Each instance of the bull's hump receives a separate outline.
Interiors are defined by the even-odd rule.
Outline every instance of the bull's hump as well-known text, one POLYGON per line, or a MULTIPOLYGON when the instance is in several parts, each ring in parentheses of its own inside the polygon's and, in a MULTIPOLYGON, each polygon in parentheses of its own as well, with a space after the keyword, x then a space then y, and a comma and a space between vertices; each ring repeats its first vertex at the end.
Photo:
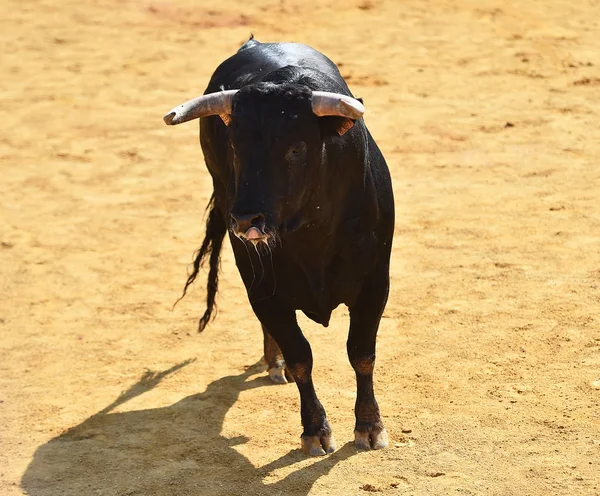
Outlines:
POLYGON ((309 46, 298 43, 283 42, 281 43, 258 43, 250 47, 246 54, 254 56, 256 61, 265 60, 277 62, 282 67, 289 65, 295 65, 301 67, 314 67, 315 63, 319 65, 324 64, 331 67, 336 67, 334 63, 323 54, 309 46))
POLYGON ((263 77, 268 73, 290 65, 319 71, 336 78, 341 78, 338 68, 329 58, 309 46, 297 43, 261 43, 251 39, 236 53, 221 64, 216 70, 206 91, 208 93, 224 89, 233 89, 238 87, 237 81, 251 82, 253 74, 258 79, 263 77), (251 41, 252 45, 246 47, 251 41))

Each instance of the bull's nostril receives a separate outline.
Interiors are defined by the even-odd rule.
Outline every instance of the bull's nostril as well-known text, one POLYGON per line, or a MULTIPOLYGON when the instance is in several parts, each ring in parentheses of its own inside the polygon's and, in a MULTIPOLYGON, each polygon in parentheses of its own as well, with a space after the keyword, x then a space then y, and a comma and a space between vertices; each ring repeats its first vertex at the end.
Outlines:
POLYGON ((257 213, 247 214, 238 214, 231 212, 231 228, 234 233, 246 233, 251 227, 255 227, 262 233, 264 230, 266 223, 265 217, 262 213, 256 214, 257 213))
POLYGON ((256 216, 251 219, 251 226, 255 226, 260 228, 262 230, 264 227, 264 216, 261 214, 256 216))

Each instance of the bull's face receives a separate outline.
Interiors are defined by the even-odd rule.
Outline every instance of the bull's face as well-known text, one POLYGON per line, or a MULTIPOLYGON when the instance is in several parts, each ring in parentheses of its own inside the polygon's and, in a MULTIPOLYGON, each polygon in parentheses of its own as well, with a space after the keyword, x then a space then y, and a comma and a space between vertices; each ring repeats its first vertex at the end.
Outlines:
POLYGON ((319 119, 313 112, 311 105, 311 92, 307 87, 296 85, 277 85, 263 83, 242 88, 234 97, 229 131, 233 169, 228 191, 232 232, 239 237, 256 243, 261 241, 268 242, 279 234, 303 224, 303 209, 311 193, 311 188, 318 188, 322 149, 322 143, 319 119))
POLYGON ((179 105, 164 116, 164 122, 170 125, 218 114, 228 126, 228 138, 231 151, 229 162, 232 168, 227 190, 232 232, 239 237, 257 243, 274 239, 278 233, 297 229, 305 222, 306 206, 309 197, 320 189, 320 175, 323 150, 323 137, 329 131, 343 135, 364 112, 362 103, 348 95, 321 91, 311 91, 306 85, 259 83, 246 86, 239 90, 226 90, 201 96, 179 105), (322 117, 329 117, 329 127, 318 120, 322 117))

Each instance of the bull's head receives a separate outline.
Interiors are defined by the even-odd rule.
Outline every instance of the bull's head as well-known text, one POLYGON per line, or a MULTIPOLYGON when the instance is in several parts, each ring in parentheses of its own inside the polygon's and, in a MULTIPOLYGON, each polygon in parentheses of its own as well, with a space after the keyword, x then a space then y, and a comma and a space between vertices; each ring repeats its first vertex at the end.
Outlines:
POLYGON ((234 185, 229 200, 232 230, 236 236, 254 242, 267 241, 280 229, 289 229, 303 222, 298 217, 309 195, 310 177, 318 171, 323 158, 323 128, 318 119, 327 116, 339 116, 335 128, 341 136, 364 114, 364 108, 360 101, 342 94, 312 91, 304 85, 260 83, 246 86, 239 90, 229 90, 205 95, 187 102, 171 110, 164 118, 165 123, 172 125, 211 115, 219 115, 227 126, 232 155, 234 185))

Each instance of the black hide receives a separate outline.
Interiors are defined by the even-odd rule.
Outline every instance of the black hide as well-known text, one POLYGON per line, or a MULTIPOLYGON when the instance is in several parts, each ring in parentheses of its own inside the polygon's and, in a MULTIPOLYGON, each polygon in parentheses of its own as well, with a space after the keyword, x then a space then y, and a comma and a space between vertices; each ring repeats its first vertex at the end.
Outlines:
POLYGON ((282 367, 281 351, 285 360, 288 378, 295 381, 300 391, 304 450, 316 455, 335 448, 324 410, 315 394, 311 378, 312 358, 310 347, 297 324, 295 311, 300 310, 317 323, 327 326, 333 309, 342 303, 349 307, 350 327, 347 352, 357 375, 356 443, 359 448, 382 448, 388 443, 373 392, 372 376, 377 328, 388 296, 390 255, 394 225, 394 205, 390 176, 385 160, 362 119, 357 120, 348 132, 341 134, 337 131, 353 123, 342 117, 317 117, 311 110, 311 94, 316 90, 352 95, 335 64, 322 54, 304 45, 287 43, 260 43, 252 38, 216 69, 204 94, 240 88, 234 98, 231 115, 224 119, 217 115, 201 118, 201 145, 214 186, 205 241, 196 261, 196 267, 212 250, 208 288, 208 308, 201 322, 201 329, 209 322, 217 286, 218 257, 224 235, 228 231, 238 268, 248 293, 249 301, 265 333, 265 355, 270 367, 282 367), (268 238, 258 243, 239 236, 251 228, 268 238))

